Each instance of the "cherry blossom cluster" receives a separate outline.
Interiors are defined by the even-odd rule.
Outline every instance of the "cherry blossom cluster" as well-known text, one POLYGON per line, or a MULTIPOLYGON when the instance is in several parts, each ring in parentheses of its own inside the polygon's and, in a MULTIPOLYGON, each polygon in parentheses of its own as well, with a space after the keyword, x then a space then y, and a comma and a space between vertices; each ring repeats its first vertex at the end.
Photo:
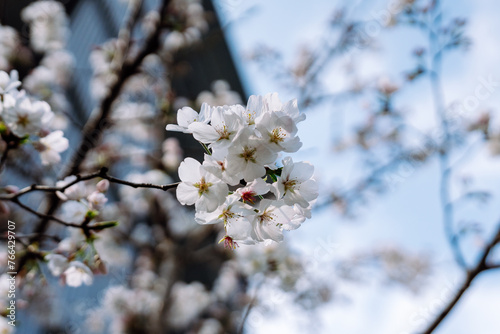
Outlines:
MULTIPOLYGON (((56 193, 59 198, 64 201, 63 205, 61 207, 61 217, 66 221, 78 223, 81 223, 85 220, 91 220, 97 216, 104 205, 108 200, 105 194, 109 186, 109 181, 105 180, 100 180, 95 186, 95 190, 91 191, 91 187, 86 186, 83 182, 76 183, 65 189, 64 192, 58 192, 56 193)), ((77 177, 73 175, 67 177, 63 180, 56 183, 56 187, 63 187, 75 181, 77 177)))
POLYGON ((48 51, 61 49, 65 44, 69 33, 68 20, 63 4, 59 2, 50 0, 34 2, 21 11, 21 17, 23 21, 29 24, 30 30, 30 43, 32 48, 37 52, 43 53, 48 51))
POLYGON ((167 124, 167 130, 184 132, 190 134, 206 148, 203 164, 192 158, 187 158, 180 164, 178 172, 181 180, 176 192, 178 201, 184 205, 195 205, 196 212, 195 219, 199 224, 224 224, 225 236, 221 239, 227 247, 235 248, 237 243, 250 244, 262 242, 281 241, 283 237, 283 230, 297 229, 306 218, 310 218, 311 204, 318 196, 316 181, 313 178, 314 167, 309 162, 293 162, 291 157, 283 157, 281 167, 276 163, 281 152, 289 153, 298 151, 302 144, 297 134, 297 123, 305 119, 305 115, 299 112, 296 99, 283 104, 275 93, 264 96, 250 96, 246 107, 238 104, 213 107, 203 103, 199 113, 189 107, 181 108, 177 114, 177 124, 167 124))
POLYGON ((35 149, 39 151, 42 164, 46 165, 58 163, 61 159, 60 154, 68 148, 68 140, 63 136, 63 132, 59 130, 50 132, 49 127, 54 115, 49 104, 44 101, 40 101, 32 97, 27 95, 25 91, 18 89, 21 83, 18 79, 18 72, 14 70, 9 74, 0 70, 0 132, 4 140, 13 148, 30 141, 35 149))
MULTIPOLYGON (((107 271, 96 248, 95 241, 97 240, 94 235, 89 235, 85 236, 80 229, 72 229, 69 236, 61 240, 54 252, 46 254, 44 258, 48 263, 48 268, 53 276, 59 277, 62 282, 72 287, 77 287, 83 284, 88 285, 92 284, 93 280, 93 273, 107 271)), ((56 192, 57 196, 64 202, 61 208, 59 216, 68 222, 87 225, 100 217, 100 211, 108 200, 105 194, 109 187, 109 180, 102 180, 93 186, 87 185, 83 182, 78 182, 61 191, 56 192)), ((65 179, 56 183, 56 187, 64 187, 77 179, 75 175, 64 178, 65 179)), ((110 227, 115 226, 116 222, 109 221, 97 223, 104 229, 110 227)))
POLYGON ((11 68, 11 64, 12 60, 18 60, 16 56, 22 48, 19 36, 17 32, 14 28, 0 24, 0 70, 7 70, 11 68))

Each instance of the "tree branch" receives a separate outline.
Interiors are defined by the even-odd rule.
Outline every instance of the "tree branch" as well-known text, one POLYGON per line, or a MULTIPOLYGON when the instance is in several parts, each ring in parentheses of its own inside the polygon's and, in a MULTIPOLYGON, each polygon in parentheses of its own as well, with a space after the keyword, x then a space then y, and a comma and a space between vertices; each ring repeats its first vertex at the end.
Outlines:
POLYGON ((63 186, 57 187, 52 186, 36 185, 34 184, 30 186, 26 187, 15 193, 4 195, 0 195, 0 200, 14 201, 18 198, 33 191, 52 192, 63 192, 68 188, 80 182, 97 178, 102 178, 114 183, 125 185, 135 188, 147 188, 160 189, 164 191, 177 187, 179 182, 164 185, 160 185, 148 183, 137 183, 131 182, 114 177, 107 174, 108 168, 103 167, 100 171, 85 175, 76 175, 76 179, 63 186))
POLYGON ((487 265, 487 270, 489 270, 500 269, 500 264, 495 264, 491 265, 487 265))
POLYGON ((23 209, 39 217, 47 220, 54 221, 65 226, 72 227, 76 227, 80 228, 81 227, 79 224, 71 223, 62 220, 54 216, 45 214, 39 212, 20 202, 19 199, 15 198, 10 201, 16 204, 23 209))
POLYGON ((494 269, 500 266, 489 266, 486 264, 488 257, 495 246, 500 243, 500 224, 495 235, 492 239, 485 247, 479 261, 475 266, 475 267, 468 271, 467 275, 465 280, 456 294, 453 298, 448 304, 443 311, 442 311, 422 334, 431 334, 447 316, 458 302, 465 292, 470 286, 473 280, 482 272, 490 269, 494 269))
MULTIPOLYGON (((103 133, 109 125, 109 119, 112 109, 112 104, 118 97, 125 83, 130 77, 136 73, 139 67, 146 56, 156 51, 160 45, 159 39, 163 26, 163 19, 170 0, 163 0, 159 9, 160 19, 156 24, 154 31, 147 39, 142 49, 132 61, 124 63, 117 75, 117 79, 111 86, 107 95, 102 101, 98 110, 85 125, 82 131, 82 139, 79 146, 75 151, 67 166, 64 170, 63 177, 79 173, 80 166, 90 151, 98 145, 103 133)), ((54 194, 49 199, 49 204, 46 214, 50 216, 55 212, 61 200, 54 194)), ((37 234, 43 233, 46 229, 49 221, 43 218, 33 232, 37 234)))
POLYGON ((438 34, 441 30, 441 21, 440 2, 436 0, 430 14, 433 24, 428 27, 428 35, 431 53, 431 63, 430 78, 435 109, 437 120, 440 125, 444 135, 439 154, 439 163, 441 171, 440 190, 440 197, 444 226, 446 235, 451 247, 455 260, 463 269, 467 269, 467 265, 460 247, 459 240, 454 231, 454 208, 450 203, 449 188, 452 170, 450 166, 449 157, 450 134, 448 121, 446 113, 440 75, 441 71, 442 57, 442 48, 438 34))
POLYGON ((255 305, 257 300, 259 291, 262 286, 266 280, 266 277, 263 278, 256 287, 253 295, 246 309, 241 322, 237 333, 242 334, 244 331, 245 324, 250 314, 252 309, 255 305))

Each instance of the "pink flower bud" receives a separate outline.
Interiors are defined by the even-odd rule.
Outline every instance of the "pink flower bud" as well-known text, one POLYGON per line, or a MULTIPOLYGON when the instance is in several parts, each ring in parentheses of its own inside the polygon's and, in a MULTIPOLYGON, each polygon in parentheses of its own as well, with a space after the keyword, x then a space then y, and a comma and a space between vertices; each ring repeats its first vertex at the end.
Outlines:
POLYGON ((18 187, 14 185, 8 185, 3 189, 7 192, 6 193, 12 194, 16 193, 20 190, 19 187, 18 187))
POLYGON ((6 215, 10 214, 10 210, 9 206, 5 203, 4 202, 0 202, 0 214, 6 215))
POLYGON ((105 179, 100 181, 99 181, 96 186, 97 191, 103 193, 107 191, 109 187, 109 181, 105 179))

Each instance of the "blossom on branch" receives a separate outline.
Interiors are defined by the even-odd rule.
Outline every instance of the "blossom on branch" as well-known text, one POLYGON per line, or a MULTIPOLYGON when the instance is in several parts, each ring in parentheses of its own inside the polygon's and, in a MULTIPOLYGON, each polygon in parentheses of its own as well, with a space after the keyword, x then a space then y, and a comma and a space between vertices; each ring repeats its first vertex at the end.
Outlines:
POLYGON ((178 125, 167 125, 167 130, 179 131, 190 134, 203 145, 207 153, 202 164, 192 158, 187 158, 180 164, 179 175, 181 182, 177 188, 177 198, 182 205, 195 205, 196 212, 195 219, 199 224, 223 224, 225 234, 221 240, 227 248, 235 249, 239 243, 248 244, 283 240, 283 230, 292 230, 298 228, 305 219, 310 217, 312 202, 318 197, 317 184, 313 177, 314 167, 306 162, 293 163, 290 157, 283 159, 283 167, 278 167, 275 162, 280 152, 296 152, 302 145, 297 134, 298 130, 296 124, 306 118, 298 111, 296 99, 283 105, 276 94, 269 94, 265 96, 251 96, 246 107, 241 105, 219 106, 213 107, 203 104, 200 114, 187 106, 178 111, 178 125), (274 195, 275 199, 269 198, 274 195))

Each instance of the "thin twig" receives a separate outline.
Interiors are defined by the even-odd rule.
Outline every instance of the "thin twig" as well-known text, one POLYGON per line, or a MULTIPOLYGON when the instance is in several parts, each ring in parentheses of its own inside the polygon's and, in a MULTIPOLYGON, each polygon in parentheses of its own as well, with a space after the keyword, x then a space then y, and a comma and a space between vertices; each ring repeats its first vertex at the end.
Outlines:
POLYGON ((430 78, 437 119, 443 131, 444 137, 439 154, 439 163, 441 171, 440 190, 440 197, 444 226, 446 235, 451 247, 455 260, 462 268, 467 269, 467 265, 460 247, 459 239, 454 230, 454 207, 449 205, 450 201, 449 189, 451 178, 451 171, 449 157, 450 143, 451 141, 448 121, 445 108, 444 95, 442 88, 440 75, 442 59, 442 50, 437 32, 441 31, 441 22, 440 3, 436 0, 433 9, 432 13, 436 13, 437 17, 430 17, 434 24, 428 28, 430 48, 432 57, 431 64, 430 78))
MULTIPOLYGON (((101 224, 89 225, 90 219, 86 218, 81 224, 71 223, 73 222, 67 222, 63 220, 52 215, 48 215, 37 211, 22 203, 16 198, 11 201, 16 204, 23 209, 39 217, 47 220, 56 222, 67 227, 70 227, 82 229, 86 234, 91 230, 100 230, 104 227, 101 224)), ((38 233, 33 233, 30 237, 40 238, 45 235, 38 233)))
POLYGON ((255 305, 257 300, 259 291, 266 279, 265 275, 261 282, 257 285, 255 289, 254 294, 248 305, 247 309, 246 309, 241 322, 239 328, 237 332, 238 334, 242 334, 244 329, 244 326, 252 309, 255 305))
POLYGON ((41 218, 56 222, 65 226, 72 227, 76 227, 80 228, 80 225, 74 223, 70 223, 62 220, 54 216, 45 214, 39 212, 20 202, 19 199, 16 198, 10 201, 16 204, 23 209, 41 218))
POLYGON ((78 174, 74 180, 60 187, 39 185, 33 185, 26 187, 15 193, 4 195, 0 195, 0 200, 9 200, 11 201, 31 192, 37 191, 48 192, 63 192, 68 188, 80 182, 89 180, 97 178, 102 178, 114 183, 125 185, 135 188, 147 188, 160 189, 164 191, 177 187, 180 182, 163 185, 160 185, 148 183, 136 183, 124 180, 111 176, 107 174, 108 169, 104 167, 99 171, 89 174, 83 176, 78 174))
MULTIPOLYGON (((57 236, 43 234, 38 237, 43 238, 51 239, 57 242, 61 242, 61 238, 57 236)), ((33 234, 15 234, 16 240, 17 240, 21 238, 31 238, 35 235, 33 234)), ((0 235, 0 239, 5 240, 9 239, 8 238, 8 235, 4 234, 2 235, 0 235)))
POLYGON ((454 297, 442 311, 422 334, 430 334, 433 332, 452 310, 468 288, 469 288, 472 282, 480 273, 490 269, 495 269, 495 266, 489 266, 486 264, 488 257, 495 246, 500 243, 500 226, 499 224, 495 237, 484 247, 483 253, 480 259, 474 268, 467 272, 467 277, 454 297))

